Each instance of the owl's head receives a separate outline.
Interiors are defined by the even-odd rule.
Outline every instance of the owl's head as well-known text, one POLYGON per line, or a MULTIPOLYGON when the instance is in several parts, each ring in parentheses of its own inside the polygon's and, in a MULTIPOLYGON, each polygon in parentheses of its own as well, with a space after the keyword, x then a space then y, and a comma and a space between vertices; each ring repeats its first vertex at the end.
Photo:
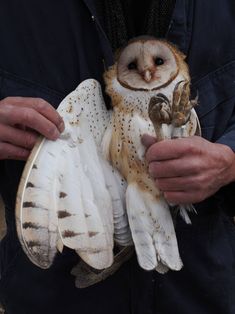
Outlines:
MULTIPOLYGON (((179 65, 178 54, 180 54, 173 46, 166 42, 154 38, 142 37, 130 41, 126 47, 121 52, 117 62, 117 78, 120 84, 127 88, 134 90, 155 90, 168 84, 176 77, 179 72, 179 65)), ((183 55, 181 54, 181 59, 183 55)))

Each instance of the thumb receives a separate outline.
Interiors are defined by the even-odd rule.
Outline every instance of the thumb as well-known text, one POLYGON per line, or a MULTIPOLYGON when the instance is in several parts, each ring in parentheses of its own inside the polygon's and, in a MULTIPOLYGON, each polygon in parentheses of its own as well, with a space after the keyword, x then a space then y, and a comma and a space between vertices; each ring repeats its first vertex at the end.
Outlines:
POLYGON ((141 139, 142 144, 148 149, 150 146, 157 142, 156 138, 147 134, 144 134, 141 139))

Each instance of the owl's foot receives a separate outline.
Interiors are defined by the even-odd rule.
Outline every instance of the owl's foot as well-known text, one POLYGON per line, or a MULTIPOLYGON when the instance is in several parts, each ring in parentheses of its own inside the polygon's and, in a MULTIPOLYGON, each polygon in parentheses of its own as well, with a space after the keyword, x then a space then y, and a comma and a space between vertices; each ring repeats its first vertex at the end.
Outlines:
POLYGON ((164 124, 162 123, 170 124, 171 122, 171 118, 170 103, 168 99, 165 95, 159 93, 157 96, 155 96, 150 99, 149 106, 148 110, 149 116, 151 120, 154 124, 164 124))
POLYGON ((150 119, 152 122, 158 139, 160 140, 164 138, 162 127, 162 124, 170 124, 172 119, 169 99, 164 95, 160 93, 150 99, 150 100, 148 108, 148 112, 150 119))
POLYGON ((180 127, 184 125, 188 122, 192 108, 196 105, 196 101, 191 101, 189 100, 190 90, 190 86, 189 88, 190 82, 188 81, 180 81, 180 82, 176 84, 173 94, 172 109, 172 124, 176 127, 180 127))

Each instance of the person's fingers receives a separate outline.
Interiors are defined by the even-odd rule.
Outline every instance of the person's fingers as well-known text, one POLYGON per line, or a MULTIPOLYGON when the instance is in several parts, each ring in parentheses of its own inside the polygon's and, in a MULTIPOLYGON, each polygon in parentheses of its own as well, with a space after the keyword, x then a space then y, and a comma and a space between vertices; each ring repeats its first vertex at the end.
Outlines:
MULTIPOLYGON (((196 193, 192 191, 191 193, 186 192, 182 191, 176 191, 178 192, 173 191, 163 192, 164 197, 166 198, 169 203, 176 204, 184 204, 197 203, 202 201, 208 197, 208 195, 204 191, 196 192, 196 193)), ((212 195, 212 193, 209 194, 210 195, 212 195)))
POLYGON ((60 133, 58 129, 55 124, 42 115, 37 111, 30 107, 22 107, 18 106, 8 105, 3 110, 0 106, 0 121, 1 123, 13 126, 19 123, 36 131, 49 139, 54 140, 59 137, 60 133))
POLYGON ((24 100, 25 105, 30 107, 36 110, 36 111, 40 113, 46 118, 54 124, 55 124, 59 131, 62 132, 64 129, 64 123, 62 118, 52 105, 40 98, 28 98, 25 103, 25 101, 24 100))
POLYGON ((26 131, 14 128, 10 126, 2 124, 0 124, 0 142, 6 142, 23 148, 32 149, 38 137, 38 134, 32 131, 26 131))
MULTIPOLYGON (((35 111, 39 113, 55 125, 59 131, 61 133, 64 129, 64 123, 62 118, 53 106, 44 100, 40 98, 20 97, 8 97, 1 101, 0 110, 8 109, 7 106, 11 105, 11 106, 22 108, 22 107, 34 109, 35 111)), ((10 107, 9 109, 10 111, 12 107, 10 107)), ((21 123, 23 122, 18 122, 21 123)))
POLYGON ((142 144, 148 149, 149 147, 155 143, 156 143, 156 138, 147 134, 144 134, 141 139, 142 144))
POLYGON ((23 160, 27 160, 28 157, 30 153, 30 151, 26 149, 13 145, 8 143, 0 142, 0 160, 2 159, 6 159, 23 160))
POLYGON ((146 158, 148 162, 155 161, 161 161, 171 159, 181 158, 182 156, 191 154, 192 155, 196 155, 196 154, 200 153, 200 145, 198 145, 198 141, 191 137, 192 138, 190 138, 168 139, 163 141, 158 142, 154 145, 151 146, 148 150, 146 154, 146 158))
POLYGON ((156 179, 155 181, 157 186, 160 190, 164 192, 169 191, 197 191, 203 188, 205 189, 205 179, 203 175, 199 175, 197 176, 192 176, 176 177, 166 178, 156 179))
POLYGON ((196 158, 194 158, 188 159, 186 156, 185 158, 168 160, 164 161, 158 161, 154 162, 154 161, 149 163, 149 171, 150 175, 154 178, 167 178, 184 176, 188 176, 197 174, 202 172, 206 165, 202 164, 200 159, 196 158))

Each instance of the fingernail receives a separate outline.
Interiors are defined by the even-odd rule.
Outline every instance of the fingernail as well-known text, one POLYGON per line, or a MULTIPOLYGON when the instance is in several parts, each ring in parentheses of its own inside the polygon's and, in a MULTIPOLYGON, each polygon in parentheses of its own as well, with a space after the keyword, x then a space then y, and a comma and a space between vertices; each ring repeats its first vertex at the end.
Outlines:
POLYGON ((61 134, 64 130, 65 128, 65 126, 63 120, 62 120, 58 126, 58 128, 61 134))
POLYGON ((56 128, 52 134, 51 133, 51 138, 52 140, 56 140, 58 137, 59 139, 60 133, 56 128))
POLYGON ((153 137, 147 134, 144 134, 141 139, 142 144, 147 148, 148 148, 155 143, 156 143, 156 138, 153 137))

